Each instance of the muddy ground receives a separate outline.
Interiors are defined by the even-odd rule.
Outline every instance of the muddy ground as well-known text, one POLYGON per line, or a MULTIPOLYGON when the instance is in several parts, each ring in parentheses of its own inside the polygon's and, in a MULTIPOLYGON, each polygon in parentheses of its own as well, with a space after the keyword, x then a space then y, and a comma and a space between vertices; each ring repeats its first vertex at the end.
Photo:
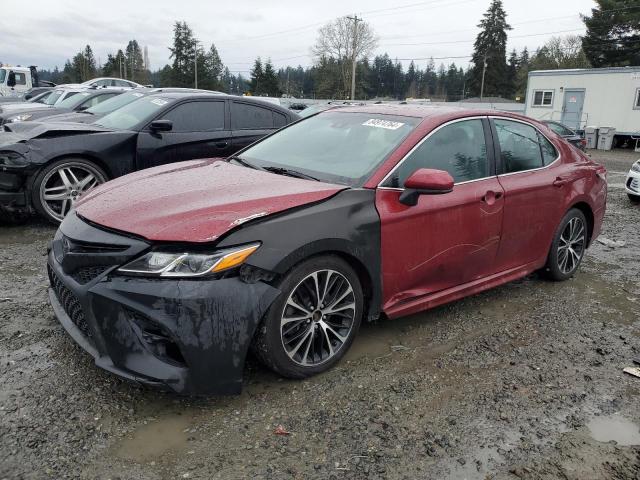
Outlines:
POLYGON ((345 360, 330 372, 306 381, 284 381, 251 361, 247 368, 245 392, 239 397, 191 399, 137 387, 97 369, 88 355, 79 349, 58 325, 47 303, 44 252, 54 229, 43 224, 0 228, 0 479, 80 478, 95 479, 255 478, 260 479, 428 479, 432 478, 541 479, 640 479, 640 379, 621 373, 640 352, 640 206, 631 205, 622 188, 625 175, 638 153, 592 153, 609 168, 610 194, 603 236, 626 244, 615 248, 596 243, 589 251, 581 271, 573 280, 558 284, 533 276, 420 315, 365 326, 345 360), (273 434, 279 424, 290 434, 273 434))

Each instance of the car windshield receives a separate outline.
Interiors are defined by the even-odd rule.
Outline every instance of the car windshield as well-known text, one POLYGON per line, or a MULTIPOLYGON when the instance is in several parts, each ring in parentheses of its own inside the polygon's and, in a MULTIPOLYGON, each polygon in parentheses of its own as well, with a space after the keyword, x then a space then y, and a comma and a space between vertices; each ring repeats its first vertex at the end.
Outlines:
POLYGON ((47 98, 54 92, 50 91, 47 91, 42 93, 41 93, 27 100, 27 102, 34 103, 44 103, 47 98))
POLYGON ((67 97, 60 101, 56 103, 56 107, 73 109, 74 108, 86 100, 90 96, 90 92, 82 92, 75 94, 71 95, 67 95, 67 97))
POLYGON ((570 130, 562 125, 552 122, 546 123, 549 128, 559 135, 564 136, 571 136, 576 134, 570 130))
POLYGON ((55 90, 41 103, 43 103, 47 105, 54 105, 58 100, 64 94, 64 90, 55 90))
POLYGON ((323 181, 352 186, 360 186, 371 174, 420 122, 420 118, 401 116, 351 112, 340 110, 324 112, 296 123, 280 131, 242 152, 240 158, 248 163, 261 167, 272 167, 281 168, 309 175, 323 181))
POLYGON ((134 101, 145 96, 145 94, 138 92, 130 92, 115 96, 86 110, 86 112, 103 115, 113 112, 118 109, 133 102, 134 101))
POLYGON ((0 69, 0 84, 4 84, 4 83, 6 76, 7 71, 4 69, 0 69))
POLYGON ((168 104, 174 101, 173 99, 153 96, 140 98, 109 114, 94 122, 95 124, 109 128, 125 130, 134 128, 148 121, 153 117, 168 104))

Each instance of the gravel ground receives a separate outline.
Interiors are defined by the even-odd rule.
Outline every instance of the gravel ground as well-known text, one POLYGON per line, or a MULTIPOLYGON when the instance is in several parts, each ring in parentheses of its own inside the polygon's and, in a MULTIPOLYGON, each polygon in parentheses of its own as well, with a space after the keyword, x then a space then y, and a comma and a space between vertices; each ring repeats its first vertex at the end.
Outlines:
POLYGON ((364 326, 353 348, 335 370, 306 381, 284 381, 253 362, 248 364, 244 393, 237 397, 197 399, 184 398, 131 385, 97 369, 56 322, 46 299, 45 248, 55 230, 38 222, 22 227, 0 227, 0 479, 172 479, 176 478, 349 479, 481 478, 486 479, 640 479, 640 428, 640 379, 621 373, 640 352, 640 236, 640 206, 631 205, 622 188, 626 172, 638 155, 631 152, 591 153, 610 169, 608 211, 602 236, 626 244, 615 248, 595 243, 576 278, 564 283, 549 283, 535 275, 443 307, 403 319, 364 326), (274 434, 279 425, 288 435, 274 434))

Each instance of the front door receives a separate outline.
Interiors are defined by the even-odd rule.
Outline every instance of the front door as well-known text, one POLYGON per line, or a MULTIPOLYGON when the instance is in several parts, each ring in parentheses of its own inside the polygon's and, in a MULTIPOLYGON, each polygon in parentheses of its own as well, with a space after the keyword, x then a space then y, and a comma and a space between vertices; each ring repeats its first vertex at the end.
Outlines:
POLYGON ((231 133, 226 126, 225 100, 199 100, 180 104, 171 110, 159 116, 155 120, 170 120, 172 124, 172 130, 167 132, 155 132, 147 128, 140 132, 138 139, 137 163, 138 169, 147 168, 173 162, 196 159, 228 156, 232 151, 231 133))
POLYGON ((383 308, 388 315, 408 302, 419 302, 428 295, 476 280, 495 272, 495 260, 501 235, 504 192, 494 172, 493 152, 487 120, 476 118, 449 123, 432 133, 399 164, 377 190, 376 205, 381 219, 383 290, 383 308), (416 206, 406 206, 398 201, 404 182, 417 168, 428 168, 448 171, 456 182, 452 192, 440 195, 422 195, 416 206))
POLYGON ((582 117, 585 92, 584 90, 565 90, 564 95, 561 123, 574 130, 580 130, 581 128, 582 117))

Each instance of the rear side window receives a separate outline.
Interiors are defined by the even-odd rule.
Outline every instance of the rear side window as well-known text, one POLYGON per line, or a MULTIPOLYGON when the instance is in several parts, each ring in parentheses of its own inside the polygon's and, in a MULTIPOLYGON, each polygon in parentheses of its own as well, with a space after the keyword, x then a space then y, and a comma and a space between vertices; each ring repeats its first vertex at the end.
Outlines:
POLYGON ((285 115, 274 111, 273 114, 274 126, 275 128, 279 128, 285 126, 287 123, 287 119, 285 115))
POLYGON ((456 122, 443 127, 424 140, 398 167, 390 179, 390 187, 402 188, 407 178, 418 169, 427 168, 448 171, 457 183, 489 177, 489 169, 486 145, 482 120, 476 119, 456 122))
POLYGON ((537 132, 540 146, 542 153, 543 159, 543 163, 545 166, 550 164, 554 162, 557 158, 558 154, 555 148, 541 133, 537 132))
POLYGON ((274 117, 270 109, 248 104, 232 102, 231 107, 231 125, 233 130, 252 129, 270 129, 274 128, 274 117))
POLYGON ((542 167, 543 165, 540 144, 538 137, 538 133, 532 126, 517 122, 512 121, 495 119, 494 122, 498 137, 501 153, 501 157, 504 173, 518 172, 542 167))
POLYGON ((173 122, 173 132, 196 132, 220 130, 224 129, 224 102, 220 101, 201 101, 199 102, 190 102, 179 105, 159 118, 160 119, 169 120, 173 122))

